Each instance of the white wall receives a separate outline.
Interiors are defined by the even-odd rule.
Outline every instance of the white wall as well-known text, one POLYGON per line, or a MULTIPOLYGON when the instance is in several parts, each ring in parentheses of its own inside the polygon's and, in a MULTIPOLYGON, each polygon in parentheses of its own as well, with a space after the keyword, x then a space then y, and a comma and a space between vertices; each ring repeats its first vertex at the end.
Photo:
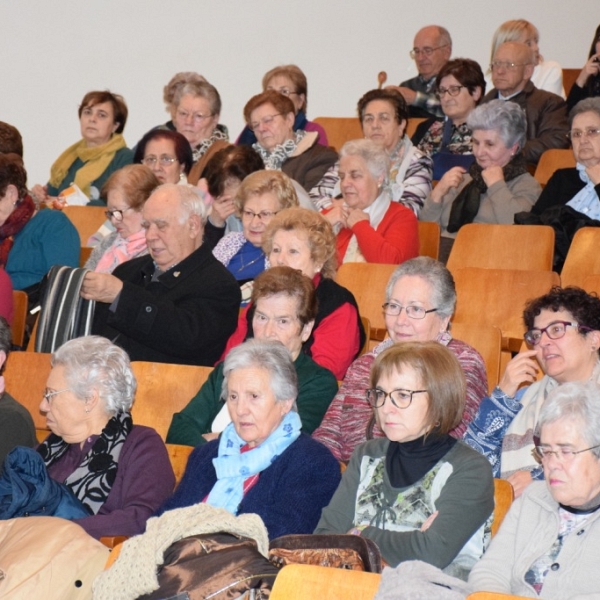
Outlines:
POLYGON ((492 33, 502 21, 513 18, 527 18, 540 29, 542 54, 570 68, 583 66, 600 14, 599 0, 460 0, 213 0, 55 0, 49 3, 42 0, 3 1, 0 5, 2 90, 0 94, 0 119, 17 126, 23 135, 30 184, 47 182, 50 165, 65 148, 80 138, 76 111, 83 94, 93 89, 109 89, 124 95, 131 112, 124 135, 131 146, 150 128, 168 119, 162 101, 162 88, 176 71, 197 70, 216 86, 224 100, 221 122, 228 125, 233 138, 243 127, 242 108, 251 95, 259 92, 262 74, 277 64, 296 63, 306 72, 309 83, 309 116, 352 116, 359 96, 377 86, 377 72, 386 70, 391 84, 414 75, 414 65, 408 55, 415 31, 427 24, 442 24, 450 30, 454 41, 454 57, 472 57, 487 66, 492 33))

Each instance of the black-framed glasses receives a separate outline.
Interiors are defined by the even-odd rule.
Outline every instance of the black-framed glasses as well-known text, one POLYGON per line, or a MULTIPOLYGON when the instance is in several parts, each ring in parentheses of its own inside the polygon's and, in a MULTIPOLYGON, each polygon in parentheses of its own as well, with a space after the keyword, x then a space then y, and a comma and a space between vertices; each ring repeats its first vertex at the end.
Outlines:
POLYGON ((435 47, 414 48, 408 53, 413 60, 423 54, 425 57, 430 57, 433 53, 435 51, 448 46, 448 44, 442 44, 441 46, 435 47))
POLYGON ((428 313, 436 312, 439 308, 426 309, 423 307, 416 305, 409 305, 405 307, 399 304, 392 302, 387 302, 382 305, 384 313, 389 316, 399 316, 403 308, 406 312, 407 317, 417 320, 424 319, 428 313))
POLYGON ((572 327, 576 328, 581 332, 591 331, 592 329, 586 326, 581 325, 576 322, 562 321, 554 321, 544 328, 533 328, 524 333, 524 340, 531 346, 535 346, 540 343, 543 334, 546 333, 549 339, 554 340, 562 338, 566 333, 566 327, 572 327))
POLYGON ((447 88, 440 87, 436 92, 436 96, 440 99, 447 93, 451 97, 456 97, 465 86, 461 85, 452 85, 447 88))
POLYGON ((378 408, 383 406, 388 396, 394 406, 400 409, 405 409, 409 407, 412 402, 413 396, 414 394, 425 393, 429 390, 418 390, 396 389, 388 393, 377 387, 375 388, 370 388, 366 390, 366 398, 369 404, 374 408, 378 408))
POLYGON ((142 159, 142 163, 149 167, 153 167, 157 162, 163 167, 167 167, 179 160, 175 157, 166 155, 162 155, 159 157, 154 156, 153 154, 142 159))
POLYGON ((573 460, 576 455, 598 448, 600 448, 600 444, 591 447, 576 451, 569 447, 559 447, 555 450, 551 450, 549 446, 539 445, 535 446, 535 450, 541 461, 547 460, 553 456, 560 462, 569 462, 573 460))
POLYGON ((107 210, 104 213, 108 220, 115 218, 113 219, 117 222, 121 222, 123 220, 124 212, 128 210, 131 210, 131 207, 127 207, 123 209, 107 210))

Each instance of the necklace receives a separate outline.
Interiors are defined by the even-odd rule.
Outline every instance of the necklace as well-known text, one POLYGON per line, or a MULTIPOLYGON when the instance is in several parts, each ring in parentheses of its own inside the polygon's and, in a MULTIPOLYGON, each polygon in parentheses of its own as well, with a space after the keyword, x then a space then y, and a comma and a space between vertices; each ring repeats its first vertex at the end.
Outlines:
POLYGON ((236 272, 236 273, 240 273, 242 272, 247 268, 254 264, 261 259, 265 257, 265 253, 261 251, 261 253, 245 265, 244 261, 244 257, 242 254, 240 258, 241 262, 241 265, 236 272))

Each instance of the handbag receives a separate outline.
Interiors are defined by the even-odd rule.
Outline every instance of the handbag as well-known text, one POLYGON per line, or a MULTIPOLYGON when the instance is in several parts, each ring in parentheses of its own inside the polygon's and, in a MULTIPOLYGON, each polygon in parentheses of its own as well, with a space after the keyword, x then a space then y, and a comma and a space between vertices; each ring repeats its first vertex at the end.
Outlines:
POLYGON ((289 564, 305 564, 378 573, 382 571, 382 560, 380 550, 373 541, 359 536, 346 534, 297 534, 282 536, 273 540, 269 547, 269 560, 279 568, 289 564))

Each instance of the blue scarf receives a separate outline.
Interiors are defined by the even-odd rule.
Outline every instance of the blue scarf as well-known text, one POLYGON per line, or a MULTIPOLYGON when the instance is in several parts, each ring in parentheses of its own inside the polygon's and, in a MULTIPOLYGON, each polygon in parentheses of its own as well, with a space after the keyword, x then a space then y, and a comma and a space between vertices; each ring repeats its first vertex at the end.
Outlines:
POLYGON ((211 506, 224 508, 236 516, 243 497, 243 484, 246 479, 261 472, 269 467, 300 435, 301 421, 297 412, 289 411, 275 430, 261 445, 241 454, 241 449, 246 443, 237 433, 232 422, 227 426, 220 437, 218 456, 212 460, 217 476, 217 481, 213 487, 206 501, 211 506))
POLYGON ((566 205, 592 219, 600 220, 600 202, 593 183, 590 179, 586 171, 586 167, 580 163, 577 163, 576 167, 579 173, 581 180, 586 184, 566 205))

